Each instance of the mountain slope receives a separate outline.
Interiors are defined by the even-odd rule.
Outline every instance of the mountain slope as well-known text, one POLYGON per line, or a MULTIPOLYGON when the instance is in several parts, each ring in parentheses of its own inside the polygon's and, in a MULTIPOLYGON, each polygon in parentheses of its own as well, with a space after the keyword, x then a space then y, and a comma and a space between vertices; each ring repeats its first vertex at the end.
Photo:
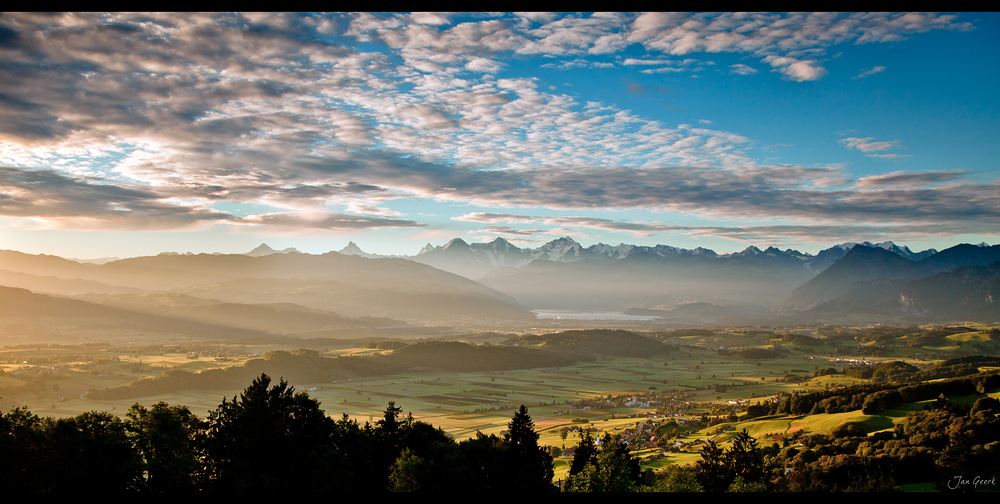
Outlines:
POLYGON ((856 282, 863 280, 912 278, 927 275, 927 270, 919 265, 892 252, 881 248, 864 246, 855 246, 840 259, 818 275, 797 288, 783 301, 774 307, 779 310, 808 310, 820 304, 837 298, 846 294, 856 282))
POLYGON ((985 266, 966 266, 908 283, 902 290, 899 299, 900 308, 910 314, 957 320, 974 320, 994 322, 1000 320, 1000 260, 985 266))
POLYGON ((916 262, 905 259, 883 247, 856 246, 823 272, 801 286, 775 308, 781 310, 807 310, 815 308, 825 311, 844 312, 899 312, 897 304, 901 289, 909 283, 885 282, 890 279, 913 279, 927 277, 965 266, 983 266, 1000 260, 1000 246, 960 244, 936 253, 916 262))
POLYGON ((270 338, 268 334, 260 331, 227 327, 222 325, 171 318, 91 303, 80 300, 60 298, 31 292, 25 289, 5 287, 0 286, 0 319, 4 328, 3 335, 7 337, 37 337, 67 339, 77 341, 95 338, 105 342, 111 336, 135 338, 136 332, 165 334, 175 337, 179 334, 199 338, 225 339, 270 338))
POLYGON ((348 318, 332 312, 312 309, 300 305, 287 303, 247 304, 221 302, 217 300, 198 298, 182 294, 143 294, 139 295, 96 295, 78 296, 77 299, 128 310, 179 319, 190 320, 227 326, 283 333, 325 330, 330 328, 399 326, 405 324, 390 319, 365 317, 359 318, 348 318))
POLYGON ((817 306, 804 314, 820 317, 828 317, 832 315, 879 314, 894 316, 913 316, 922 319, 955 321, 960 320, 973 320, 989 322, 1000 320, 1000 261, 984 266, 966 266, 927 277, 910 280, 905 279, 887 280, 864 280, 856 282, 847 294, 817 306))
POLYGON ((256 257, 240 254, 164 254, 113 261, 103 265, 85 265, 48 256, 34 256, 16 253, 0 254, 0 265, 12 271, 46 275, 50 266, 57 271, 59 277, 89 280, 109 285, 143 290, 147 293, 169 291, 235 303, 250 304, 289 302, 350 317, 372 316, 446 322, 468 320, 472 318, 531 320, 535 316, 509 296, 461 276, 403 259, 369 258, 342 255, 335 252, 318 255, 290 252, 269 254, 256 257), (354 299, 351 303, 321 304, 321 300, 354 299), (233 288, 234 282, 246 282, 242 290, 233 288), (288 281, 294 281, 297 287, 289 287, 288 281), (305 292, 313 293, 311 300, 305 292))
POLYGON ((591 258, 570 262, 536 260, 521 268, 500 270, 481 279, 481 283, 513 296, 525 305, 538 309, 610 311, 623 311, 631 307, 652 308, 686 302, 699 301, 751 310, 761 310, 781 300, 796 286, 810 278, 813 274, 799 264, 785 265, 751 257, 724 258, 690 254, 665 257, 646 252, 633 252, 623 259, 591 258))

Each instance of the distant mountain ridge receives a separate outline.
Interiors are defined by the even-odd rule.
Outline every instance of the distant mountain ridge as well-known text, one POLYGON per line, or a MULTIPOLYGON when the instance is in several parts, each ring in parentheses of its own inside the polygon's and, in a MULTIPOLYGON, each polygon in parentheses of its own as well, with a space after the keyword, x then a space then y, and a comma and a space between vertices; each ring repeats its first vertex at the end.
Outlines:
POLYGON ((922 276, 926 271, 915 263, 886 248, 863 246, 856 246, 818 275, 794 290, 790 296, 775 308, 779 309, 806 310, 847 293, 856 282, 863 280, 913 278, 922 276))
POLYGON ((276 250, 263 243, 245 254, 252 257, 259 257, 274 254, 301 253, 296 249, 292 247, 281 250, 276 250))
MULTIPOLYGON (((384 255, 365 252, 352 240, 337 253, 368 258, 399 258, 411 260, 474 279, 482 277, 499 268, 520 268, 537 259, 556 262, 571 262, 589 259, 622 259, 638 254, 645 254, 660 257, 694 256, 712 258, 757 258, 796 259, 807 269, 818 273, 843 256, 857 245, 888 250, 913 261, 924 259, 938 252, 934 248, 915 253, 906 246, 900 246, 890 241, 878 242, 847 242, 835 245, 814 255, 791 249, 784 250, 771 246, 764 250, 752 245, 741 251, 727 254, 718 254, 713 250, 700 247, 689 249, 660 244, 653 246, 625 244, 611 245, 600 243, 585 247, 568 236, 552 240, 536 248, 519 247, 500 237, 486 243, 469 243, 460 238, 454 238, 443 245, 435 246, 428 243, 415 255, 384 255)), ((254 257, 279 253, 300 252, 292 247, 277 251, 264 244, 245 254, 254 257)))
POLYGON ((845 295, 823 303, 803 313, 806 317, 827 318, 855 314, 872 314, 914 317, 923 320, 974 320, 988 322, 1000 321, 1000 260, 984 266, 963 266, 931 276, 916 279, 876 280, 863 280, 856 282, 845 295))
MULTIPOLYGON (((684 303, 701 302, 715 304, 719 315, 760 312, 781 302, 792 292, 857 248, 880 251, 907 264, 934 256, 938 252, 933 249, 916 252, 892 242, 849 242, 835 245, 814 255, 791 249, 747 247, 742 251, 724 254, 705 248, 686 249, 667 245, 643 246, 622 243, 614 246, 601 243, 585 247, 570 237, 561 237, 534 248, 517 246, 499 237, 488 243, 469 243, 458 237, 438 247, 428 243, 417 255, 400 257, 468 278, 512 297, 522 304, 535 309, 623 311, 629 308, 659 309, 684 303)), ((383 256, 367 253, 351 241, 340 253, 360 257, 375 258, 383 256)), ((835 292, 842 296, 855 281, 869 278, 866 273, 842 279, 835 292)), ((806 304, 782 307, 794 310, 808 309, 831 298, 815 294, 806 304)), ((910 279, 925 275, 916 272, 902 276, 910 279)), ((948 261, 957 264, 963 261, 957 257, 948 261)))
MULTIPOLYGON (((911 260, 901 256, 889 248, 864 246, 854 248, 818 275, 794 290, 790 296, 777 305, 775 309, 801 311, 814 309, 826 312, 857 313, 873 311, 878 312, 894 311, 902 313, 908 310, 893 310, 886 308, 891 299, 898 298, 912 285, 933 285, 937 281, 944 290, 943 279, 922 283, 930 277, 956 271, 963 268, 981 268, 1000 260, 1000 246, 960 244, 919 260, 911 260)), ((924 313, 943 312, 943 300, 928 293, 933 289, 925 287, 920 289, 922 299, 936 299, 937 301, 925 303, 924 313)), ((973 276, 987 274, 976 270, 969 270, 973 276)), ((991 295, 986 287, 975 287, 986 292, 985 296, 991 295)), ((914 314, 921 310, 913 309, 907 313, 914 314)), ((950 309, 949 313, 957 313, 956 309, 950 309)))
POLYGON ((782 250, 772 246, 762 250, 755 246, 749 246, 744 250, 728 254, 718 254, 712 250, 704 248, 687 249, 664 245, 646 246, 621 243, 615 246, 601 243, 585 247, 569 237, 561 237, 536 248, 520 248, 500 237, 488 243, 468 243, 460 238, 453 239, 442 246, 425 245, 416 256, 399 256, 475 279, 481 278, 500 268, 522 268, 532 261, 541 259, 556 262, 573 262, 582 260, 623 259, 639 254, 664 257, 744 258, 755 258, 762 261, 791 261, 814 273, 822 271, 857 245, 861 245, 889 250, 904 258, 918 260, 928 257, 936 253, 935 248, 913 253, 907 246, 899 246, 890 241, 877 243, 867 242, 847 242, 826 249, 814 256, 791 249, 782 250))
MULTIPOLYGON (((316 255, 295 252, 265 253, 272 248, 265 245, 254 249, 263 254, 255 257, 247 254, 181 254, 169 253, 113 261, 102 265, 83 264, 54 256, 34 255, 11 251, 0 251, 0 278, 23 288, 44 290, 48 293, 62 295, 148 293, 184 294, 234 304, 255 305, 289 303, 350 318, 370 317, 423 322, 461 322, 469 320, 531 320, 535 316, 509 296, 464 277, 403 259, 370 259, 332 252, 316 255)), ((224 308, 234 313, 238 307, 224 308)))

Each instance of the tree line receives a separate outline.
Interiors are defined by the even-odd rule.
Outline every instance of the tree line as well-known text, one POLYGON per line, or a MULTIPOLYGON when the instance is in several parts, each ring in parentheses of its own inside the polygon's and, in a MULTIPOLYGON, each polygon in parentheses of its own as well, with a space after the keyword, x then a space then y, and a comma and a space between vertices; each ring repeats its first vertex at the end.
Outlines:
POLYGON ((553 461, 547 449, 540 447, 533 423, 524 405, 514 414, 503 436, 481 434, 458 443, 441 429, 402 414, 402 410, 391 401, 380 420, 361 424, 345 415, 337 421, 325 414, 316 400, 281 381, 272 387, 270 377, 262 373, 238 396, 225 400, 203 420, 186 407, 158 403, 149 408, 135 403, 123 418, 104 412, 91 412, 68 418, 37 417, 25 408, 14 409, 0 418, 0 489, 19 492, 145 492, 162 493, 221 492, 428 491, 508 493, 552 491, 553 461))
MULTIPOLYGON (((263 372, 240 394, 224 401, 203 420, 184 407, 159 402, 150 408, 135 403, 122 419, 106 412, 91 412, 65 419, 41 418, 20 407, 0 417, 0 489, 17 492, 147 492, 151 493, 238 492, 447 492, 508 494, 555 492, 552 451, 539 445, 533 421, 523 404, 513 415, 503 435, 477 433, 475 437, 457 442, 440 428, 412 418, 390 401, 380 421, 361 424, 345 415, 336 420, 326 415, 317 401, 280 380, 275 386, 263 372)), ((792 396, 773 407, 782 413, 796 415, 829 408, 878 409, 937 397, 918 411, 910 411, 902 423, 884 426, 856 423, 839 426, 828 435, 780 435, 762 444, 745 430, 735 436, 727 449, 709 440, 696 464, 642 472, 638 461, 620 437, 606 432, 599 440, 583 428, 562 490, 572 492, 681 491, 894 491, 902 484, 934 481, 942 490, 954 475, 970 469, 1000 470, 1000 401, 986 394, 1000 385, 996 370, 938 382, 885 385, 873 384, 792 396), (971 406, 949 401, 949 396, 983 395, 971 406)))

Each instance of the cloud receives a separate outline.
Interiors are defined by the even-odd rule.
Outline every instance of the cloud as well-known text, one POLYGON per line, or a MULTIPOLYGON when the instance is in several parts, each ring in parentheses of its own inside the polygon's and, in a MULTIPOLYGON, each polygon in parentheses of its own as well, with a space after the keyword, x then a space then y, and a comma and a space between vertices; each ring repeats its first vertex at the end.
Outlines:
POLYGON ((475 71, 487 73, 496 73, 503 69, 504 65, 502 63, 486 58, 475 58, 467 63, 464 68, 475 71))
MULTIPOLYGON (((239 217, 212 209, 211 203, 227 191, 221 187, 157 188, 119 182, 114 184, 93 177, 72 178, 51 170, 30 170, 13 167, 0 167, 0 216, 9 217, 40 218, 50 221, 57 227, 86 228, 165 229, 188 227, 197 223, 261 224, 329 229, 349 229, 391 227, 423 227, 421 223, 407 220, 353 216, 312 211, 275 213, 239 217)), ((350 211, 394 217, 400 213, 366 204, 353 202, 347 206, 350 211)), ((307 187, 291 187, 284 190, 301 193, 292 199, 297 201, 303 197, 327 195, 329 191, 321 187, 314 191, 303 191, 307 187)))
POLYGON ((794 244, 824 242, 906 240, 919 240, 937 236, 945 236, 961 233, 1000 235, 1000 229, 993 228, 984 230, 975 222, 962 223, 957 225, 892 223, 888 224, 848 224, 844 225, 814 224, 805 225, 793 224, 738 226, 700 226, 626 222, 580 217, 539 218, 546 225, 561 226, 548 229, 521 229, 509 226, 488 226, 484 229, 472 232, 479 235, 500 235, 514 237, 541 236, 591 236, 577 228, 630 232, 633 236, 644 238, 665 234, 691 236, 708 236, 734 240, 744 243, 794 244))
POLYGON ((677 63, 673 60, 668 60, 660 59, 650 60, 631 58, 627 58, 621 64, 626 66, 643 65, 668 65, 677 63))
POLYGON ((170 204, 171 195, 134 184, 108 184, 98 179, 69 177, 53 170, 28 170, 12 167, 0 167, 0 215, 8 217, 42 218, 54 223, 58 227, 105 227, 150 228, 157 229, 182 227, 205 221, 234 221, 234 217, 208 208, 207 201, 184 204, 170 204))
POLYGON ((597 62, 588 60, 581 58, 575 58, 577 59, 564 61, 559 63, 547 63, 539 66, 543 68, 554 68, 562 70, 566 70, 576 68, 613 68, 615 64, 607 62, 597 62))
POLYGON ((315 214, 272 213, 245 217, 242 222, 249 224, 259 224, 273 226, 281 226, 295 228, 310 228, 328 230, 351 230, 390 227, 394 228, 409 227, 424 227, 424 224, 415 221, 339 214, 315 214))
POLYGON ((886 70, 886 66, 876 66, 868 70, 860 73, 851 79, 858 79, 866 77, 870 75, 876 74, 886 70))
POLYGON ((358 213, 376 215, 387 217, 398 217, 405 214, 385 208, 370 204, 366 202, 350 201, 346 207, 346 211, 353 213, 358 213))
POLYGON ((904 187, 920 188, 935 184, 954 181, 971 174, 970 170, 936 170, 938 171, 912 172, 897 171, 882 175, 869 176, 860 178, 856 181, 853 187, 860 189, 878 189, 904 187))
POLYGON ((970 23, 957 23, 955 15, 857 13, 849 14, 827 13, 731 13, 719 14, 643 13, 632 22, 628 42, 642 43, 648 50, 656 50, 675 55, 681 55, 699 51, 712 52, 746 52, 759 54, 827 47, 835 44, 852 41, 857 43, 902 41, 906 35, 938 29, 949 30, 966 30, 974 28, 970 23))
POLYGON ((735 64, 730 66, 730 73, 741 75, 749 75, 758 73, 758 71, 754 68, 744 64, 735 64))
POLYGON ((436 13, 422 12, 415 12, 410 14, 410 19, 416 23, 428 25, 445 25, 450 24, 450 22, 445 15, 436 13))
POLYGON ((486 213, 477 212, 475 213, 470 213, 458 216, 451 217, 451 220, 470 222, 488 223, 509 222, 538 222, 541 218, 521 215, 508 214, 486 213))
POLYGON ((862 138, 854 137, 850 137, 839 140, 838 142, 843 143, 849 148, 854 148, 866 153, 877 151, 887 150, 895 147, 899 142, 899 140, 875 142, 873 137, 862 138))
MULTIPOLYGON (((645 45, 649 60, 680 61, 661 68, 694 68, 706 62, 676 56, 698 52, 740 52, 759 58, 788 79, 803 81, 822 77, 822 50, 838 43, 883 41, 928 30, 966 29, 948 16, 759 14, 556 15, 535 17, 493 16, 466 21, 456 16, 425 17, 420 24, 405 15, 364 13, 341 16, 206 14, 60 14, 40 16, 16 13, 3 16, 0 83, 0 162, 7 164, 0 185, 0 215, 172 227, 214 222, 301 225, 321 229, 424 226, 384 207, 388 199, 414 197, 496 208, 603 209, 633 208, 683 212, 705 218, 784 219, 822 223, 837 220, 948 224, 978 219, 988 232, 999 223, 996 182, 957 181, 950 185, 881 185, 876 179, 852 182, 837 168, 756 164, 747 154, 751 141, 728 131, 657 122, 614 105, 589 106, 531 79, 506 76, 503 63, 534 54, 583 60, 605 50, 620 51, 620 41, 645 45), (212 209, 218 202, 258 204, 281 211, 241 219, 212 209), (329 207, 367 215, 328 214, 329 207)), ((668 232, 664 224, 577 220, 546 225, 637 232, 668 232)), ((869 155, 902 156, 884 153, 899 142, 851 137, 840 141, 869 155)), ((633 93, 668 93, 666 88, 626 84, 633 93)), ((658 66, 632 63, 629 68, 651 70, 658 66)))
POLYGON ((770 55, 764 58, 762 61, 769 64, 782 74, 784 78, 800 82, 817 80, 827 74, 827 70, 818 65, 817 60, 798 60, 794 58, 770 55))
POLYGON ((514 51, 519 54, 577 55, 586 54, 605 54, 623 50, 626 46, 627 42, 622 31, 625 25, 625 16, 617 13, 596 13, 586 17, 578 17, 574 13, 549 22, 537 28, 525 30, 526 42, 514 51))
POLYGON ((983 231, 973 222, 955 225, 945 225, 896 224, 884 225, 785 225, 690 227, 685 234, 692 236, 711 236, 728 239, 750 244, 768 243, 773 244, 840 243, 850 241, 856 242, 869 241, 875 242, 893 240, 898 243, 913 240, 926 240, 930 238, 952 236, 957 233, 1000 235, 1000 231, 993 229, 983 231))
POLYGON ((471 231, 470 234, 479 234, 498 235, 522 237, 549 234, 549 230, 539 229, 519 229, 507 226, 490 225, 481 230, 471 231))

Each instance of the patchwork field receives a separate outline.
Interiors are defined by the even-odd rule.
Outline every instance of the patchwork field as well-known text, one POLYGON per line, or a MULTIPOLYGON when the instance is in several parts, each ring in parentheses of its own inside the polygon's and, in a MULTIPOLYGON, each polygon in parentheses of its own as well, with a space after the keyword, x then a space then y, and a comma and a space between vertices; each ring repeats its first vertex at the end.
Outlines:
MULTIPOLYGON (((397 373, 316 383, 291 383, 297 390, 309 393, 330 416, 348 415, 362 422, 379 420, 390 400, 417 419, 437 425, 456 438, 502 433, 518 405, 527 405, 543 445, 568 448, 576 445, 578 433, 562 431, 584 427, 604 432, 625 433, 650 419, 655 424, 726 415, 779 394, 849 385, 862 381, 842 374, 813 377, 815 370, 854 363, 901 360, 924 368, 939 360, 935 350, 920 347, 921 355, 874 357, 850 357, 820 338, 821 346, 794 347, 783 357, 755 360, 715 349, 729 343, 768 343, 762 337, 714 335, 678 337, 669 353, 646 358, 599 356, 594 360, 559 367, 488 372, 454 372, 415 367, 397 373), (674 397, 673 407, 625 405, 632 400, 665 395, 674 397)), ((0 409, 25 406, 38 415, 63 417, 97 409, 123 415, 134 402, 150 406, 160 401, 184 405, 203 418, 223 400, 239 393, 243 387, 212 390, 187 390, 126 400, 92 400, 85 395, 92 388, 109 388, 175 370, 194 372, 240 366, 273 350, 295 350, 295 345, 260 345, 172 343, 165 346, 56 345, 3 347, 0 353, 0 409)), ((794 432, 821 433, 848 422, 860 423, 868 433, 889 428, 905 419, 907 411, 922 407, 915 403, 873 415, 864 415, 859 411, 730 422, 690 431, 671 442, 682 443, 679 454, 655 448, 637 450, 647 468, 699 461, 701 442, 711 439, 724 444, 743 428, 765 443, 794 432)), ((317 349, 325 357, 389 354, 392 350, 354 347, 317 349)), ((983 342, 981 333, 965 332, 947 337, 958 346, 983 342)), ((556 479, 566 476, 568 457, 557 458, 556 479)))

